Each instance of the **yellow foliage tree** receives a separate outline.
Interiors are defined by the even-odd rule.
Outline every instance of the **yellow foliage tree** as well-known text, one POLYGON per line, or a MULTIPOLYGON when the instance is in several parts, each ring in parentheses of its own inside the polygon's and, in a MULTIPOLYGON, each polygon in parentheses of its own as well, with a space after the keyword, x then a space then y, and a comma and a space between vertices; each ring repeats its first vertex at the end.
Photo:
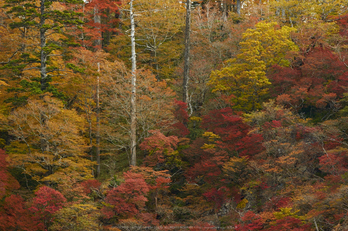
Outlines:
POLYGON ((248 29, 243 35, 243 42, 240 42, 241 52, 236 58, 231 59, 226 62, 227 66, 221 69, 212 72, 209 83, 214 86, 213 91, 219 91, 228 92, 234 95, 232 102, 235 108, 245 111, 254 110, 260 108, 262 99, 267 93, 267 88, 270 84, 269 80, 266 76, 267 68, 275 64, 286 66, 290 64, 286 56, 289 52, 298 50, 297 46, 290 40, 290 33, 295 29, 285 26, 281 28, 274 22, 269 23, 265 22, 259 22, 254 29, 248 29))
POLYGON ((85 141, 81 135, 82 130, 85 122, 82 117, 77 114, 76 111, 65 109, 62 102, 52 98, 47 95, 39 100, 29 100, 25 107, 14 110, 9 116, 10 134, 18 139, 14 141, 7 147, 12 165, 20 167, 28 174, 36 180, 43 182, 58 182, 68 174, 72 174, 76 176, 76 180, 80 180, 92 177, 91 174, 91 167, 94 163, 89 160, 84 158, 84 152, 86 148, 85 141))
POLYGON ((314 19, 326 21, 326 22, 332 19, 329 17, 340 15, 347 13, 347 8, 342 6, 347 6, 348 2, 347 0, 330 0, 326 1, 306 0, 277 0, 270 3, 270 7, 273 8, 276 13, 276 15, 280 17, 282 21, 294 26, 301 22, 307 22, 314 19))

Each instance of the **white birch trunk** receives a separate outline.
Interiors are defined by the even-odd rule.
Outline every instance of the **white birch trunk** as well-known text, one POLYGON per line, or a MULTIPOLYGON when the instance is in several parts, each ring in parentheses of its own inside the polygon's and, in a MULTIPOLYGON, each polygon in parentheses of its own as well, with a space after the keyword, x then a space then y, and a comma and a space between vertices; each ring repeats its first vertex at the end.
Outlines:
POLYGON ((102 39, 101 41, 102 35, 100 26, 101 22, 101 15, 100 17, 98 6, 95 6, 94 9, 94 23, 98 24, 96 29, 98 30, 98 39, 96 40, 96 44, 95 44, 98 50, 99 49, 102 47, 102 39))
POLYGON ((130 165, 135 166, 136 166, 136 137, 137 139, 136 132, 137 123, 136 116, 136 84, 136 61, 135 40, 135 24, 133 8, 133 0, 131 0, 130 3, 130 8, 131 30, 131 49, 132 57, 131 55, 132 65, 132 70, 131 88, 132 86, 131 93, 131 121, 130 128, 131 126, 130 142, 131 160, 130 165))
POLYGON ((96 115, 97 130, 96 139, 96 152, 97 166, 96 177, 100 176, 100 163, 101 165, 100 158, 100 96, 99 92, 100 84, 100 79, 99 75, 100 71, 100 63, 98 63, 98 71, 97 80, 96 99, 97 112, 96 115))
POLYGON ((191 13, 191 0, 187 0, 186 5, 186 18, 185 37, 185 42, 184 61, 184 68, 183 87, 183 102, 187 103, 188 105, 189 101, 188 87, 189 75, 189 65, 190 59, 189 55, 190 51, 190 33, 191 13))
MULTIPOLYGON (((96 135, 96 156, 97 162, 96 177, 100 176, 100 125, 100 92, 99 94, 100 88, 100 75, 99 77, 100 71, 100 64, 99 62, 97 63, 98 67, 97 83, 96 90, 96 105, 97 109, 96 114, 96 124, 97 128, 96 135)), ((100 25, 101 21, 101 15, 100 17, 98 6, 94 6, 94 21, 97 25, 98 34, 98 38, 96 41, 96 50, 101 49, 102 45, 102 37, 100 25)))

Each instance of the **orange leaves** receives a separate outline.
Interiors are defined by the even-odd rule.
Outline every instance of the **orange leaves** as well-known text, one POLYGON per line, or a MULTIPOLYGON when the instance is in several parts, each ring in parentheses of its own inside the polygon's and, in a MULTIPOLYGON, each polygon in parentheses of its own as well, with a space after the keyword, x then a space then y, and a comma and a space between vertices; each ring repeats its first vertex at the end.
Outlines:
POLYGON ((176 148, 179 141, 178 137, 174 136, 165 137, 159 130, 151 130, 148 132, 153 134, 153 135, 149 137, 144 139, 144 141, 140 144, 140 148, 149 152, 149 154, 145 159, 145 163, 149 166, 155 166, 164 162, 172 155, 174 154, 174 149, 176 148))
POLYGON ((16 179, 14 179, 8 171, 7 168, 8 168, 8 164, 6 159, 7 157, 5 151, 0 149, 0 199, 4 197, 8 192, 13 190, 14 189, 18 189, 19 187, 19 185, 16 179))
POLYGON ((240 157, 231 157, 228 162, 226 162, 223 166, 223 171, 225 175, 226 178, 232 180, 233 183, 241 184, 249 178, 251 172, 249 167, 248 169, 248 162, 247 158, 243 157, 239 158, 240 157))

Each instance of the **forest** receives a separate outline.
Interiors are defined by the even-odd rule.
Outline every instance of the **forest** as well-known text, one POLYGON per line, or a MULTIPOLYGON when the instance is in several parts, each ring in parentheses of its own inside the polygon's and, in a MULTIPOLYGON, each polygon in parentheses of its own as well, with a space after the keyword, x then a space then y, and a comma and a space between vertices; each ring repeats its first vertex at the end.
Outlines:
POLYGON ((46 0, 0 0, 0 231, 70 230, 78 231, 95 230, 117 231, 160 230, 310 231, 348 231, 348 0, 46 0))

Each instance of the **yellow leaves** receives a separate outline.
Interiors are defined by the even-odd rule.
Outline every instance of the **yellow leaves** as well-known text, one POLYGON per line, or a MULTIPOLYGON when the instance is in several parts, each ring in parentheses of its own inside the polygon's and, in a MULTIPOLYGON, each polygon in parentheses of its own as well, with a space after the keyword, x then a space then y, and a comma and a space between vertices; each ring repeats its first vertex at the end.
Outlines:
POLYGON ((245 198, 239 202, 236 207, 236 208, 240 209, 244 209, 249 201, 245 198))
POLYGON ((338 0, 322 1, 308 0, 304 1, 294 0, 280 0, 271 2, 271 6, 278 10, 281 9, 282 13, 282 20, 285 21, 290 22, 291 25, 298 24, 302 22, 306 22, 309 20, 314 20, 318 19, 326 21, 332 16, 343 14, 347 12, 345 7, 348 3, 348 0, 338 0))
POLYGON ((214 141, 221 138, 220 137, 220 136, 217 135, 212 132, 206 132, 201 136, 206 137, 207 137, 209 141, 213 142, 214 141))
POLYGON ((292 213, 293 209, 294 208, 288 207, 284 207, 286 208, 280 208, 280 211, 279 212, 275 212, 273 213, 276 219, 281 219, 289 216, 300 219, 301 220, 305 220, 307 219, 303 216, 301 216, 295 215, 301 210, 297 210, 293 212, 292 213))
POLYGON ((252 180, 243 185, 243 187, 241 187, 241 190, 245 190, 248 195, 251 196, 249 195, 253 194, 253 192, 255 188, 255 187, 259 186, 262 182, 258 180, 252 180))
POLYGON ((197 121, 198 122, 202 121, 202 118, 201 117, 191 116, 189 119, 192 121, 197 121))
POLYGON ((214 149, 215 148, 215 144, 205 144, 200 148, 204 150, 207 149, 214 149))
POLYGON ((29 100, 26 108, 19 108, 11 113, 9 119, 12 130, 9 132, 20 140, 18 143, 12 142, 9 151, 9 155, 12 160, 11 164, 15 166, 22 166, 30 175, 35 175, 35 179, 45 181, 58 182, 67 174, 78 173, 75 178, 81 180, 91 177, 91 168, 94 163, 89 160, 82 157, 85 150, 84 139, 80 135, 84 127, 84 119, 77 114, 76 111, 65 109, 61 102, 46 95, 40 100, 29 100), (26 154, 17 154, 21 152, 26 154))
POLYGON ((244 157, 241 158, 237 157, 231 157, 229 161, 223 165, 223 172, 228 175, 240 174, 246 168, 247 164, 247 159, 244 157))
POLYGON ((64 182, 64 181, 69 175, 73 175, 76 181, 81 181, 89 179, 92 179, 93 177, 92 173, 91 168, 92 167, 89 161, 80 161, 83 162, 78 164, 70 162, 70 166, 61 166, 63 167, 57 169, 54 173, 49 175, 45 177, 40 176, 39 180, 43 182, 47 181, 49 182, 53 182, 59 184, 65 183, 64 182), (83 165, 85 162, 86 166, 83 165))
MULTIPOLYGON (((7 83, 1 80, 0 81, 0 86, 9 86, 7 83)), ((1 95, 1 90, 0 93, 1 95)))
POLYGON ((276 29, 278 23, 272 22, 269 23, 265 22, 260 22, 255 25, 255 29, 249 29, 243 34, 243 38, 245 41, 240 43, 242 46, 242 51, 248 52, 250 53, 242 53, 239 57, 251 60, 255 63, 262 60, 265 63, 266 67, 270 67, 271 65, 276 64, 283 66, 289 65, 289 62, 285 58, 287 52, 292 51, 297 51, 298 47, 290 39, 290 33, 296 31, 296 29, 284 26, 280 29, 276 29))
POLYGON ((45 174, 48 170, 42 168, 39 164, 35 163, 32 163, 26 166, 26 168, 27 172, 31 175, 40 175, 45 174))
POLYGON ((97 206, 93 204, 84 202, 83 204, 75 203, 69 206, 63 208, 56 213, 53 225, 50 226, 50 230, 99 230, 99 222, 98 218, 100 215, 100 211, 97 206))
POLYGON ((215 148, 215 144, 216 140, 220 139, 220 136, 217 135, 212 132, 206 132, 201 136, 208 138, 209 143, 210 142, 213 142, 213 144, 206 144, 206 143, 200 148, 203 149, 213 149, 215 148))
POLYGON ((244 41, 240 43, 242 53, 238 55, 236 59, 232 59, 226 62, 227 66, 220 70, 213 71, 210 78, 209 84, 214 86, 213 91, 227 91, 236 96, 231 100, 234 104, 234 108, 246 111, 257 109, 261 107, 260 103, 262 99, 267 93, 267 87, 271 84, 266 75, 267 68, 275 64, 287 67, 290 63, 287 56, 293 52, 298 51, 298 47, 290 40, 290 35, 295 29, 287 27, 277 28, 277 23, 273 22, 269 23, 263 22, 259 22, 254 29, 248 29, 243 35, 244 41))
POLYGON ((99 208, 91 204, 73 204, 70 208, 76 211, 82 212, 84 212, 82 213, 91 211, 95 210, 99 210, 97 209, 99 208))

